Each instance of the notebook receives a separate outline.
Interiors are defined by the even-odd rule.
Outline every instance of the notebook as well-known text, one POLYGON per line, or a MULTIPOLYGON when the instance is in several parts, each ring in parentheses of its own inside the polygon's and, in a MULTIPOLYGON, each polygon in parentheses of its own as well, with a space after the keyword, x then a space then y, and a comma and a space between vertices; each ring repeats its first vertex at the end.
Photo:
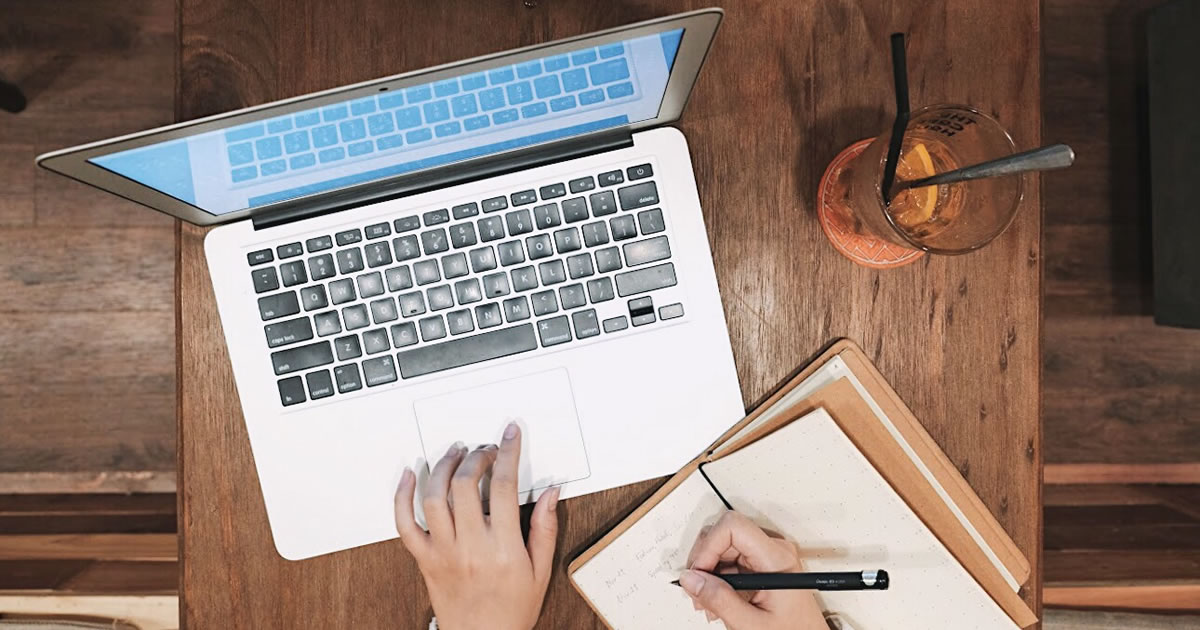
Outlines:
POLYGON ((798 543, 806 571, 831 571, 886 568, 893 586, 887 591, 820 592, 816 595, 823 608, 856 629, 950 627, 1011 630, 1036 623, 1036 617, 1017 594, 1029 575, 1029 564, 943 454, 854 343, 843 339, 676 475, 640 507, 571 563, 569 570, 573 584, 610 628, 711 628, 705 618, 671 582, 678 575, 701 528, 715 521, 730 507, 798 543))

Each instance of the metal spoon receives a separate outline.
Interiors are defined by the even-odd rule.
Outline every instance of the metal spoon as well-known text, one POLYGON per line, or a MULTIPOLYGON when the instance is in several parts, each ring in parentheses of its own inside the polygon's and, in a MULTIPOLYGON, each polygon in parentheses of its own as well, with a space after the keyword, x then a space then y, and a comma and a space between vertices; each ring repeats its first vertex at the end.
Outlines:
POLYGON ((1065 168, 1073 163, 1075 155, 1073 150, 1065 144, 1055 144, 1027 151, 915 180, 899 182, 893 188, 894 193, 910 188, 947 184, 970 180, 1016 174, 1024 172, 1065 168))

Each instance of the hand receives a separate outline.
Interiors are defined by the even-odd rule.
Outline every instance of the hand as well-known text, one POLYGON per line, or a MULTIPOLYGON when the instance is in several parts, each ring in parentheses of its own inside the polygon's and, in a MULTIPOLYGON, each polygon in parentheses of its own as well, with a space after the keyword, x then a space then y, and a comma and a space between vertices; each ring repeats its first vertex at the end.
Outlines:
POLYGON ((509 424, 499 448, 491 444, 467 453, 465 447, 454 445, 434 467, 422 503, 429 531, 423 531, 414 520, 413 503, 416 481, 411 469, 404 470, 395 499, 396 526, 404 545, 415 558, 423 576, 441 630, 473 630, 484 627, 499 630, 530 630, 538 619, 551 574, 558 525, 555 511, 559 493, 557 486, 540 495, 532 514, 528 545, 522 538, 518 499, 518 462, 522 436, 516 424, 509 424), (495 464, 490 486, 490 516, 484 516, 478 485, 482 477, 495 464))
POLYGON ((690 554, 688 564, 690 569, 680 576, 680 584, 693 601, 697 610, 704 610, 710 621, 719 617, 730 630, 827 630, 822 613, 812 592, 797 590, 756 591, 748 600, 713 573, 761 573, 801 572, 801 566, 795 547, 784 540, 770 537, 743 514, 729 511, 714 526, 701 533, 690 554))

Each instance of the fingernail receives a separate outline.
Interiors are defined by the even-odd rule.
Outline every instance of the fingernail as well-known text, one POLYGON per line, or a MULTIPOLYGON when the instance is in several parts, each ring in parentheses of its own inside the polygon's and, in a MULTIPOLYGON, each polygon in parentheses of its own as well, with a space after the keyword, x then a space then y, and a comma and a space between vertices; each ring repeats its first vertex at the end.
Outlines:
POLYGON ((495 444, 487 444, 480 447, 483 450, 498 450, 498 446, 495 444))
POLYGON ((461 453, 465 449, 465 445, 460 440, 451 445, 446 453, 445 457, 451 457, 456 456, 461 453))
POLYGON ((555 486, 546 492, 551 495, 548 500, 548 510, 552 513, 556 511, 557 505, 561 491, 560 486, 555 486))
POLYGON ((681 574, 679 580, 680 584, 687 593, 692 596, 697 596, 703 587, 705 580, 701 575, 694 571, 688 570, 681 574))
POLYGON ((717 616, 710 612, 706 610, 705 611, 705 615, 707 619, 710 623, 716 620, 717 616))
POLYGON ((503 439, 508 440, 516 438, 519 432, 519 428, 516 422, 510 422, 506 427, 503 434, 503 439))
POLYGON ((400 487, 406 487, 412 483, 415 476, 411 468, 406 466, 402 474, 400 482, 400 487))

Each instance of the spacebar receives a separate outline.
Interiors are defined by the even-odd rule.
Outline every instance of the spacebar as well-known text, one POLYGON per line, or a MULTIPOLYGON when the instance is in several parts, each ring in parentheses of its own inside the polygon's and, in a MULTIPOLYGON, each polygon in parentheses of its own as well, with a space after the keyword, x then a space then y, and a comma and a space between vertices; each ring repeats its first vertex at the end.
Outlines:
POLYGON ((533 324, 524 324, 516 327, 493 331, 464 338, 414 349, 398 353, 396 358, 403 378, 410 378, 537 349, 537 344, 533 324))

